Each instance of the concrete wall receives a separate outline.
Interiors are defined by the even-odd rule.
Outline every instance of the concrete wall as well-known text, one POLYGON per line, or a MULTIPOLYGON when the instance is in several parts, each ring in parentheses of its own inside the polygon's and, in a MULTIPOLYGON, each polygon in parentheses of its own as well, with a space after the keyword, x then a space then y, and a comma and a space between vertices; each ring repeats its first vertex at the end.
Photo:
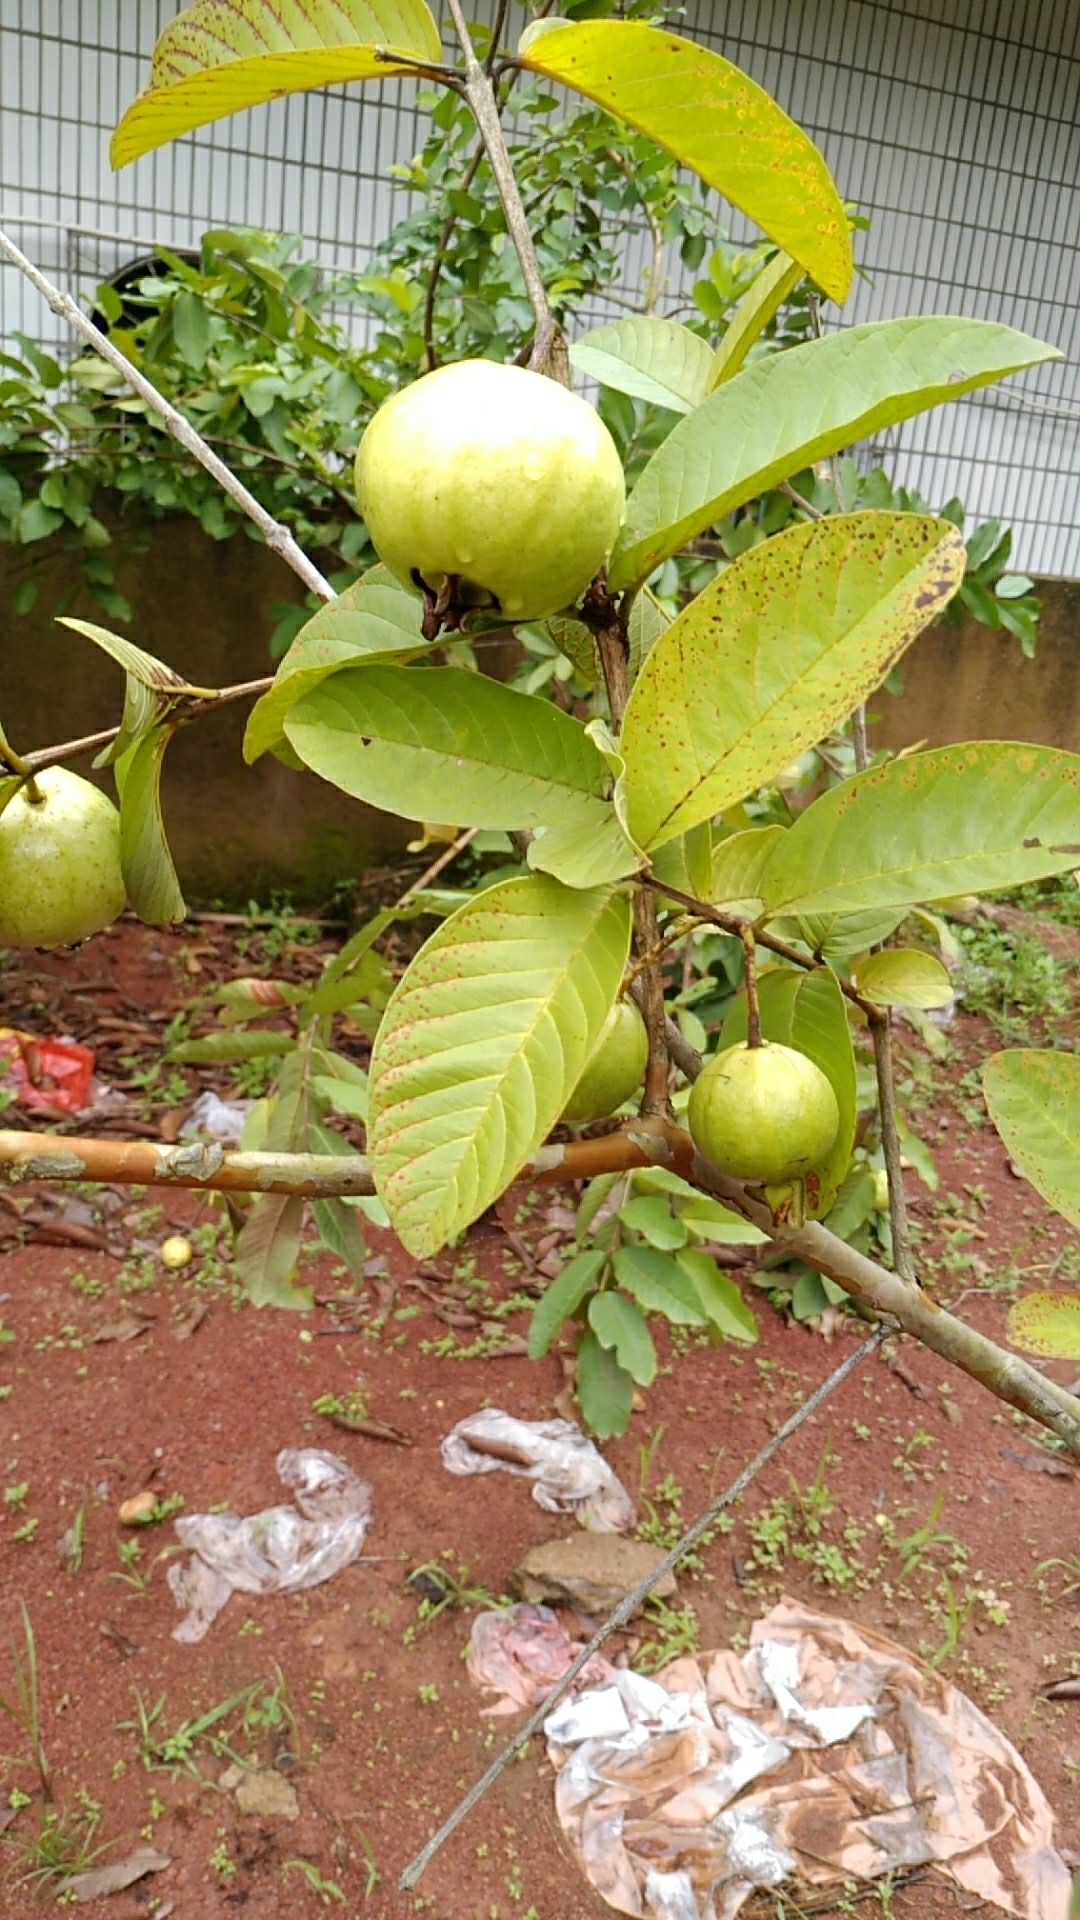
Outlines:
MULTIPOLYGON (((165 812, 181 878, 193 901, 246 901, 280 885, 309 901, 323 899, 333 885, 396 856, 410 835, 406 825, 268 757, 247 769, 239 752, 245 709, 237 704, 180 732, 170 749, 165 776, 165 812)), ((1036 661, 1025 662, 1015 641, 971 623, 960 630, 941 624, 922 636, 903 662, 903 694, 876 696, 874 739, 893 747, 976 738, 1015 738, 1080 750, 1080 584, 1046 583, 1036 661)), ((301 596, 294 578, 268 550, 240 535, 222 544, 209 541, 194 523, 177 520, 150 530, 145 550, 128 558, 118 578, 134 609, 129 635, 200 685, 221 685, 266 674, 273 605, 301 596)), ((79 577, 75 566, 56 548, 33 549, 40 586, 37 608, 29 617, 6 616, 0 628, 0 715, 14 745, 26 751, 100 729, 119 718, 121 673, 82 638, 55 624, 51 613, 79 577)), ((0 607, 10 602, 5 569, 28 555, 0 549, 0 607)), ((91 621, 96 613, 81 591, 70 610, 91 621)))
MULTIPOLYGON (((182 883, 193 902, 264 900, 273 887, 287 887, 308 901, 322 900, 336 883, 392 858, 409 836, 404 824, 266 756, 251 769, 243 763, 240 744, 248 706, 239 702, 180 731, 168 750, 163 791, 168 830, 182 883)), ((128 635, 199 685, 218 686, 260 677, 272 670, 267 648, 275 604, 304 597, 296 578, 264 547, 240 534, 225 542, 211 542, 194 522, 177 520, 150 529, 145 550, 130 556, 118 572, 118 584, 134 608, 128 635)), ((22 618, 6 613, 0 628, 0 715, 13 744, 27 751, 99 730, 119 719, 123 685, 120 670, 84 638, 54 623, 52 615, 63 594, 79 581, 78 566, 54 546, 35 569, 41 587, 33 614, 22 618)), ((109 627, 82 589, 68 612, 109 627)), ((0 608, 9 606, 10 586, 3 576, 17 556, 0 547, 0 608)))

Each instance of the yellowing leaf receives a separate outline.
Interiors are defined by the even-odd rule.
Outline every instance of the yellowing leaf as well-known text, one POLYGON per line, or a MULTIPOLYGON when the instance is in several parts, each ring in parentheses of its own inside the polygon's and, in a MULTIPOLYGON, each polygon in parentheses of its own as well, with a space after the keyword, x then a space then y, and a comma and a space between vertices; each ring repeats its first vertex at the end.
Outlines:
POLYGON ((992 1120, 1013 1161, 1046 1201, 1076 1226, 1080 1228, 1080 1056, 1047 1050, 1011 1049, 992 1056, 983 1066, 983 1090, 992 1120))
POLYGON ((809 138, 753 80, 718 54, 681 36, 636 22, 597 20, 551 28, 531 40, 520 56, 522 65, 586 96, 619 119, 642 132, 720 192, 790 254, 831 298, 843 301, 853 273, 849 224, 827 166, 809 138))
POLYGON ((781 251, 766 265, 737 305, 714 355, 707 390, 712 391, 736 374, 744 363, 750 350, 781 305, 803 276, 801 267, 781 251))
POLYGON ((794 526, 742 556, 697 597, 655 644, 633 688, 622 728, 630 832, 641 846, 656 847, 751 793, 822 736, 879 684, 906 646, 950 598, 962 580, 965 548, 949 522, 927 516, 869 512, 794 526))
POLYGON ((411 71, 407 65, 377 56, 385 49, 411 56, 412 61, 441 62, 439 30, 424 0, 198 0, 173 19, 158 39, 152 56, 150 85, 127 110, 113 136, 109 153, 116 169, 195 128, 293 92, 411 71))
POLYGON ((937 957, 918 949, 891 948, 867 955, 853 970, 853 980, 859 991, 876 1004, 926 1010, 948 1006, 953 998, 953 989, 948 971, 937 957))
POLYGON ((1080 1361, 1080 1296, 1058 1292, 1036 1292, 1014 1304, 1008 1314, 1007 1333, 1010 1343, 1024 1351, 1050 1358, 1080 1361))

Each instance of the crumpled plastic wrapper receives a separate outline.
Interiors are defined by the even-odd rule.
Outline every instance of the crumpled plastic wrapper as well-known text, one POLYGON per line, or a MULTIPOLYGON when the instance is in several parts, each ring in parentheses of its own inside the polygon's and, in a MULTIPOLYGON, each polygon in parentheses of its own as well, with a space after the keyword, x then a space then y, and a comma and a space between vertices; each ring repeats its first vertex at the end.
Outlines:
POLYGON ((208 1136, 224 1145, 240 1145, 247 1119, 255 1103, 252 1099, 223 1100, 213 1090, 206 1090, 198 1096, 180 1130, 180 1139, 199 1139, 208 1136))
POLYGON ((628 1672, 555 1708, 545 1726, 556 1779, 556 1811, 588 1881, 615 1911, 652 1920, 732 1920, 754 1891, 792 1884, 819 1888, 934 1864, 946 1879, 1018 1920, 1067 1920, 1071 1876, 1053 1846, 1053 1816, 1041 1790, 1013 1745, 969 1699, 884 1637, 785 1600, 754 1626, 746 1656, 726 1651, 678 1659, 656 1679, 628 1672))
POLYGON ((542 1422, 522 1421, 499 1409, 485 1409, 459 1422, 441 1442, 441 1456, 447 1471, 462 1475, 485 1473, 500 1469, 532 1480, 534 1501, 547 1512, 571 1513, 584 1528, 599 1532, 622 1532, 634 1525, 635 1509, 629 1494, 595 1446, 576 1423, 561 1418, 542 1422))
POLYGON ((190 1560, 171 1562, 166 1575, 177 1606, 186 1613, 172 1637, 187 1644, 201 1640, 234 1591, 265 1595, 311 1588, 333 1577, 358 1557, 371 1518, 372 1490, 337 1456, 324 1449, 283 1449, 276 1457, 277 1474, 296 1504, 275 1506, 245 1518, 233 1513, 188 1515, 174 1522, 180 1542, 193 1551, 190 1560))
MULTIPOLYGON (((520 1602, 509 1607, 483 1612, 475 1616, 466 1653, 468 1675, 478 1687, 497 1696, 494 1702, 481 1710, 487 1715, 506 1715, 536 1706, 560 1680, 581 1649, 582 1642, 573 1638, 555 1611, 545 1605, 520 1602)), ((576 1684, 578 1690, 606 1686, 614 1679, 616 1670, 598 1654, 585 1667, 576 1684)))

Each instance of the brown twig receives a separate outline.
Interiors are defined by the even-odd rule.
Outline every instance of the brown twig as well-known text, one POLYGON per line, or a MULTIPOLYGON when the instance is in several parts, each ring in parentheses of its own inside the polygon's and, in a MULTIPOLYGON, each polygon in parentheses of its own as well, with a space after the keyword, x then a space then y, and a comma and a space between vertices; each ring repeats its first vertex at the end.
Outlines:
POLYGON ((747 1008, 747 1047, 758 1050, 762 1044, 762 1038, 757 979, 756 942, 753 927, 745 924, 741 933, 744 956, 744 980, 747 1008))
MULTIPOLYGON (((206 697, 193 697, 175 706, 170 715, 170 724, 178 728, 220 707, 242 699, 256 697, 269 690, 273 683, 273 677, 269 676, 223 688, 206 697)), ((37 770, 94 752, 111 743, 119 733, 119 727, 113 727, 94 734, 35 751, 25 757, 25 765, 32 770, 37 770)))

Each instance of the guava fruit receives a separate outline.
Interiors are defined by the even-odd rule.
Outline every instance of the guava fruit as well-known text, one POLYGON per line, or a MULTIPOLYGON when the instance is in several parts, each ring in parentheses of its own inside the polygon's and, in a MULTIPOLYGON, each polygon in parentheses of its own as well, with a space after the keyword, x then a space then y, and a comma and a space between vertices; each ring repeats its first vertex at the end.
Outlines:
POLYGON ((873 1169, 873 1177, 874 1187, 872 1204, 875 1211, 888 1212, 890 1205, 890 1186, 888 1173, 885 1168, 873 1169))
POLYGON ((58 765, 35 775, 40 800, 36 804, 24 786, 0 814, 0 947, 34 949, 73 945, 102 930, 116 919, 126 906, 126 890, 121 870, 119 813, 107 796, 80 776, 58 765))
POLYGON ((800 1178, 823 1159, 832 1147, 839 1127, 839 1109, 832 1085, 814 1062, 797 1050, 768 1041, 755 1049, 740 1043, 724 1050, 708 1062, 692 1088, 688 1108, 688 1125, 697 1148, 720 1169, 733 1177, 773 1187, 800 1178))
POLYGON ((610 1117, 641 1086, 648 1054, 648 1037, 642 1017, 633 1002, 621 998, 610 1010, 583 1071, 563 1112, 562 1119, 570 1124, 582 1124, 610 1117))
POLYGON ((387 399, 364 432, 355 463, 359 508, 380 559, 405 584, 424 583, 436 594, 451 575, 456 605, 496 606, 510 620, 540 619, 574 604, 609 557, 623 518, 625 490, 621 464, 613 440, 593 406, 547 377, 513 366, 475 359, 438 368, 387 399))

